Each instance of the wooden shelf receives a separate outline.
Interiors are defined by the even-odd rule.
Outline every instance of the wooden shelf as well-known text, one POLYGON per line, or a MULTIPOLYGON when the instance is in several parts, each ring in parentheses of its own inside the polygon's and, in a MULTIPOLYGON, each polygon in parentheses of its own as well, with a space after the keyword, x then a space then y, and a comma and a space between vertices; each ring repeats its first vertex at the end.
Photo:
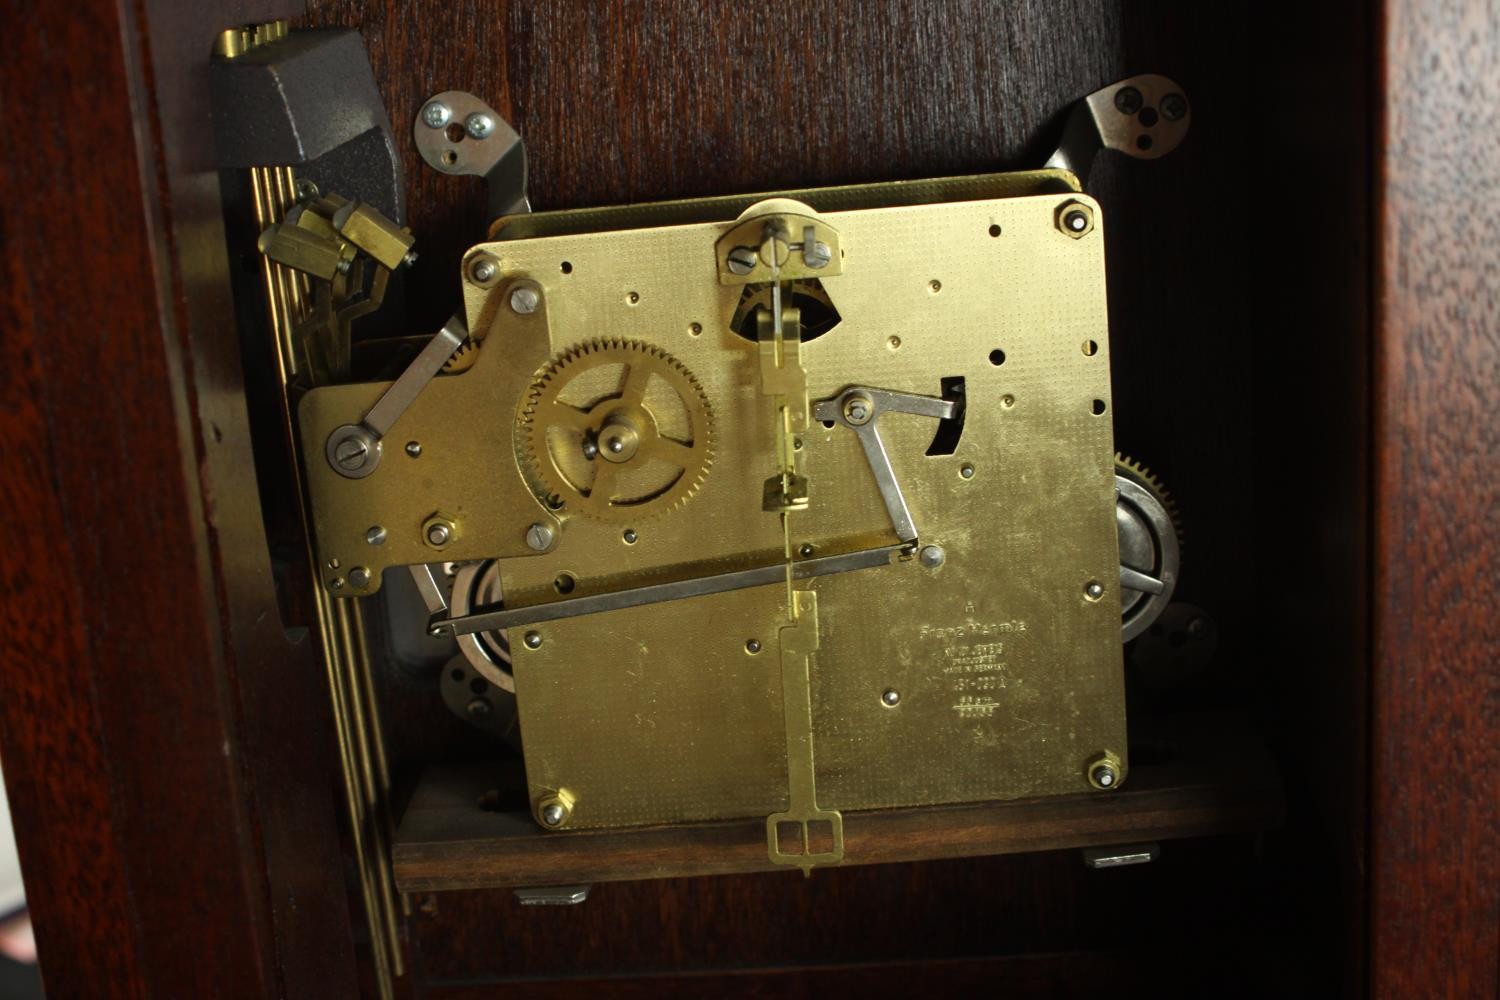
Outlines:
MULTIPOLYGON (((1004 802, 858 812, 845 814, 845 864, 872 864, 1040 851, 1257 831, 1281 825, 1284 799, 1278 774, 1260 739, 1237 717, 1195 715, 1139 725, 1133 739, 1133 762, 1128 782, 1115 792, 1004 802)), ((481 808, 481 799, 517 777, 512 764, 467 764, 431 767, 420 780, 398 829, 392 855, 397 885, 406 892, 598 882, 771 871, 762 819, 618 830, 547 833, 525 812, 481 808)))

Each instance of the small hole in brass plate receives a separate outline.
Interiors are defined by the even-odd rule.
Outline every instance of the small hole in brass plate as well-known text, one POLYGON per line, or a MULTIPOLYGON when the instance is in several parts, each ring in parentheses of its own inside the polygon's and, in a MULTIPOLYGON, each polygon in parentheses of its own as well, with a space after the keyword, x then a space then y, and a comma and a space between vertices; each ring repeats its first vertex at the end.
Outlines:
POLYGON ((559 574, 554 581, 554 588, 561 594, 569 594, 575 589, 576 583, 576 579, 572 574, 564 572, 559 574))
POLYGON ((1082 351, 1085 356, 1093 356, 1097 354, 1098 348, 1098 343, 1091 339, 1085 341, 1082 346, 1082 351))
POLYGON ((989 235, 993 238, 997 238, 1001 235, 1002 231, 1001 227, 997 224, 993 224, 989 226, 988 231, 989 235))
POLYGON ((703 328, 701 323, 694 322, 689 325, 689 334, 695 337, 701 335, 703 328))
POLYGON ((1007 394, 1001 397, 1001 403, 1004 408, 1010 408, 1014 406, 1016 401, 1014 395, 1007 394))
POLYGON ((942 287, 942 283, 937 279, 932 279, 928 286, 931 293, 935 294, 941 291, 942 287))
POLYGON ((627 294, 626 298, 627 304, 633 306, 639 303, 640 299, 640 296, 638 292, 632 291, 627 294))
POLYGON ((1106 410, 1106 405, 1104 401, 1100 399, 1094 399, 1091 405, 1091 412, 1095 415, 1103 415, 1106 410))
POLYGON ((991 351, 988 356, 991 365, 996 366, 1003 365, 1006 359, 1006 355, 1004 351, 998 348, 991 351))
POLYGON ((441 155, 441 161, 446 165, 451 166, 457 163, 458 157, 457 151, 452 150, 446 150, 441 155))
POLYGON ((560 269, 563 274, 571 274, 573 270, 573 266, 571 262, 566 260, 561 262, 560 269))
POLYGON ((456 668, 451 671, 450 676, 453 681, 458 682, 463 680, 464 676, 464 670, 456 668))
POLYGON ((1147 151, 1151 149, 1153 144, 1152 138, 1148 135, 1139 135, 1135 141, 1137 148, 1142 151, 1147 151))
POLYGON ((469 686, 472 693, 476 695, 484 694, 488 690, 489 684, 484 679, 476 677, 470 681, 469 686))

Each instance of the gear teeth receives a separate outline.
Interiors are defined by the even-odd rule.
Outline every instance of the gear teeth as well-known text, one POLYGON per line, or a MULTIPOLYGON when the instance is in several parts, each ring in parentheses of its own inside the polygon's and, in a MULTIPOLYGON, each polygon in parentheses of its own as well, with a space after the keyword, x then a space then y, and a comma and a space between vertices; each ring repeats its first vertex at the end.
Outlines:
POLYGON ((533 375, 532 381, 518 407, 516 426, 516 444, 536 496, 545 502, 561 500, 565 506, 572 496, 580 513, 614 519, 623 518, 637 521, 679 508, 701 488, 714 461, 713 410, 701 383, 685 366, 656 345, 620 338, 602 338, 575 344, 561 352, 533 375), (694 435, 692 467, 683 467, 678 479, 666 485, 658 495, 637 505, 589 504, 589 496, 555 473, 546 441, 546 428, 539 425, 538 412, 548 395, 558 393, 575 376, 568 371, 578 365, 585 370, 599 364, 629 363, 632 358, 651 358, 658 377, 674 378, 674 388, 690 416, 694 435))
POLYGON ((1173 496, 1161 481, 1147 467, 1136 460, 1117 451, 1114 457, 1117 471, 1122 470, 1129 477, 1141 483, 1153 492, 1158 498, 1167 512, 1177 533, 1179 548, 1183 547, 1185 536, 1179 510, 1173 496))

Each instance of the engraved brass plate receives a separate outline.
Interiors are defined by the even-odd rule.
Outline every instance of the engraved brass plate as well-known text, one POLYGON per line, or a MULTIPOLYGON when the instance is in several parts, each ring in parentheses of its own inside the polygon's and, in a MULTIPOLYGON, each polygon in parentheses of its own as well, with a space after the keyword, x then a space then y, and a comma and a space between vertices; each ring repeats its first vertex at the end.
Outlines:
MULTIPOLYGON (((1096 204, 1072 190, 1041 194, 1031 181, 1007 195, 913 205, 905 187, 868 186, 842 210, 809 196, 803 206, 839 234, 840 268, 817 280, 838 321, 799 348, 810 400, 827 400, 856 385, 935 398, 963 379, 964 427, 950 454, 930 454, 940 421, 894 411, 881 417, 879 433, 923 546, 941 546, 941 563, 914 556, 874 568, 798 581, 797 590, 815 592, 817 643, 805 642, 818 810, 841 811, 1090 791, 1089 761, 1126 752, 1102 217, 1096 204), (1066 231, 1067 206, 1089 211, 1087 231, 1066 231)), ((532 216, 513 231, 534 235, 476 246, 465 262, 465 307, 479 357, 462 372, 433 379, 389 435, 381 465, 365 479, 345 479, 310 457, 308 481, 325 584, 345 595, 375 590, 382 570, 407 563, 498 557, 506 606, 513 608, 863 549, 898 541, 867 456, 850 427, 813 422, 797 436, 808 507, 776 514, 762 510, 766 477, 779 468, 777 398, 764 393, 757 332, 729 329, 748 288, 720 282, 715 246, 738 224, 709 201, 647 228, 578 231, 586 215, 532 216), (456 528, 439 554, 422 531, 439 514, 456 528), (587 447, 619 445, 620 466, 577 450, 580 434, 587 447), (556 530, 544 552, 527 543, 533 524, 556 530), (537 292, 537 308, 518 312, 512 297, 521 288, 537 292), (482 255, 499 265, 479 282, 470 264, 482 255), (367 586, 349 583, 353 566, 369 569, 367 586), (387 529, 378 547, 365 541, 373 526, 387 529)), ((567 829, 770 815, 814 807, 790 802, 781 638, 793 615, 785 583, 547 621, 510 638, 531 801, 568 800, 567 829)), ((331 431, 358 419, 384 385, 316 388, 300 406, 304 456, 320 456, 331 431)), ((1009 189, 970 181, 943 197, 1009 189)))

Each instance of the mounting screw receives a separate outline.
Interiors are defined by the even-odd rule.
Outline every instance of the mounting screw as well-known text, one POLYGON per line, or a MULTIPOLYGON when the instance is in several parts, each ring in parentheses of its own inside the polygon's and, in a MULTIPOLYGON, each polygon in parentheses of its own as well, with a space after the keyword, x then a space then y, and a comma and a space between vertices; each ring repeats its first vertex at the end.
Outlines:
POLYGON ((799 555, 804 558, 811 557, 815 551, 815 547, 810 543, 803 543, 799 549, 799 555))
POLYGON ((350 471, 357 469, 364 464, 365 458, 368 453, 368 446, 356 437, 351 436, 343 439, 338 443, 335 449, 335 459, 340 468, 350 471))
POLYGON ((456 523, 441 514, 433 514, 423 525, 423 537, 430 546, 436 548, 443 548, 452 541, 457 531, 456 523))
POLYGON ((498 272, 498 264, 493 258, 486 255, 476 260, 471 267, 470 274, 474 281, 481 284, 491 281, 498 272))
POLYGON ((809 267, 815 269, 821 269, 827 266, 831 259, 831 250, 827 243, 818 240, 808 249, 804 253, 804 263, 809 267))
POLYGON ((745 648, 748 654, 758 654, 762 648, 760 641, 752 638, 745 643, 745 648))
POLYGON ((363 588, 369 584, 371 580, 371 573, 367 567, 357 566, 350 569, 348 575, 348 579, 351 586, 358 588, 363 588))
POLYGON ((550 526, 542 523, 533 523, 528 527, 525 538, 529 548, 534 551, 541 552, 545 551, 551 547, 555 538, 555 532, 550 526))
POLYGON ((381 452, 381 440, 361 424, 346 424, 335 429, 330 435, 325 450, 326 458, 335 471, 348 478, 362 478, 372 473, 379 463, 381 452))
POLYGON ((468 135, 475 139, 486 139, 494 130, 494 120, 489 115, 482 112, 473 112, 465 118, 465 129, 468 135))
POLYGON ((899 704, 901 696, 899 692, 894 689, 887 689, 881 696, 882 703, 888 707, 893 707, 899 704))
POLYGON ((1178 121, 1187 114, 1188 107, 1186 99, 1182 94, 1173 92, 1163 97, 1160 102, 1160 110, 1162 117, 1169 121, 1178 121))
POLYGON ((523 286, 513 290, 510 296, 510 306, 516 313, 524 315, 532 314, 540 303, 540 296, 534 288, 523 286))
POLYGON ((447 105, 440 101, 431 101, 422 109, 421 116, 424 124, 433 129, 442 129, 452 120, 452 111, 447 105))
POLYGON ((1142 107, 1143 99, 1139 90, 1132 86, 1126 86, 1117 91, 1114 97, 1114 102, 1118 111, 1126 115, 1133 115, 1142 107))
POLYGON ((1103 596, 1105 589, 1103 585, 1097 580, 1091 580, 1085 585, 1084 592, 1087 599, 1091 601, 1098 601, 1103 596))
POLYGON ((959 468, 960 476, 964 479, 972 479, 975 473, 975 467, 971 464, 965 463, 959 468))
POLYGON ((623 541, 627 544, 635 544, 638 539, 637 532, 633 529, 628 529, 628 528, 623 531, 622 536, 623 541))
POLYGON ((874 411, 873 401, 868 397, 861 394, 854 394, 845 399, 842 412, 846 421, 852 425, 862 425, 867 423, 872 419, 874 411))
POLYGON ((543 640, 539 633, 532 631, 528 631, 525 635, 523 641, 525 646, 530 649, 538 649, 542 644, 543 640))
POLYGON ((368 544, 375 546, 383 545, 387 537, 387 530, 382 526, 376 525, 368 529, 365 537, 368 544))
POLYGON ((488 717, 492 711, 492 707, 490 703, 487 699, 481 697, 473 699, 467 704, 466 709, 467 713, 471 718, 480 719, 488 717))
POLYGON ((1074 239, 1081 239, 1094 230, 1094 213, 1091 207, 1081 202, 1070 200, 1059 206, 1056 216, 1056 225, 1066 235, 1074 239))
POLYGON ((405 446, 405 452, 409 457, 416 458, 422 454, 422 447, 420 443, 416 441, 410 441, 405 446))
POLYGON ((402 264, 409 267, 414 265, 418 259, 418 254, 414 251, 408 251, 402 260, 402 264))
POLYGON ((585 437, 581 446, 581 450, 584 457, 591 460, 598 456, 599 451, 597 443, 591 437, 585 437))
POLYGON ((931 544, 923 547, 919 553, 919 561, 925 568, 934 569, 940 567, 945 563, 946 557, 945 550, 939 545, 931 544))
POLYGON ((727 259, 727 266, 732 273, 738 275, 744 275, 753 270, 758 262, 758 256, 754 249, 747 247, 735 247, 729 253, 727 259))
POLYGON ((1120 766, 1117 758, 1112 753, 1104 753, 1092 760, 1087 767, 1087 777, 1091 785, 1100 790, 1108 790, 1118 787, 1121 780, 1120 766))

